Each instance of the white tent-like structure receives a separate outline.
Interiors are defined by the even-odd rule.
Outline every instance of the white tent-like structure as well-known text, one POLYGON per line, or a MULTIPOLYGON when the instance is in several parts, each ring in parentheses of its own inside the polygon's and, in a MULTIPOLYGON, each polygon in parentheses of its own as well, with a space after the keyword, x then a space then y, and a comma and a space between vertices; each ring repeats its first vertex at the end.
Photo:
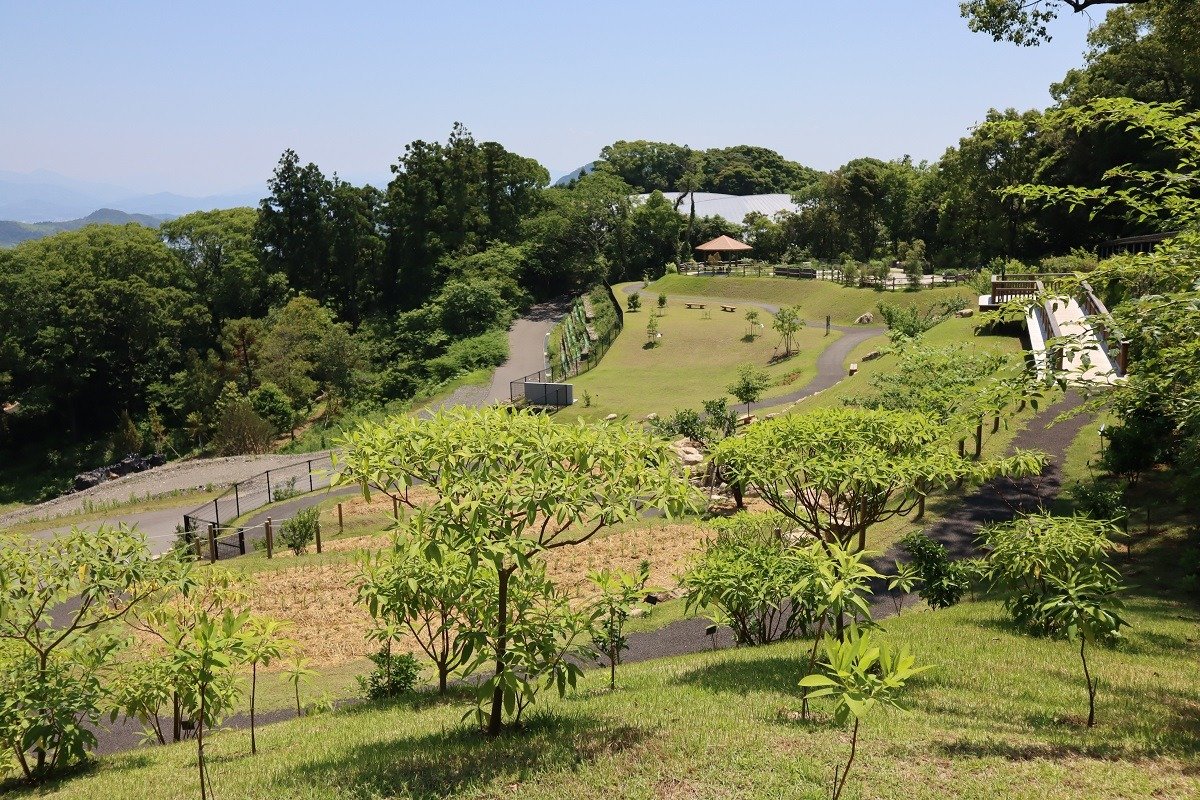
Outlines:
MULTIPOLYGON (((738 225, 742 224, 746 215, 751 212, 759 212, 770 218, 780 211, 799 212, 799 206, 793 202, 791 195, 782 193, 751 195, 744 196, 702 192, 696 192, 694 197, 696 217, 716 216, 738 225)), ((685 215, 690 213, 692 200, 687 193, 673 192, 664 192, 664 197, 673 205, 679 200, 678 210, 685 215)), ((644 202, 649 195, 644 194, 636 196, 639 202, 644 202)))

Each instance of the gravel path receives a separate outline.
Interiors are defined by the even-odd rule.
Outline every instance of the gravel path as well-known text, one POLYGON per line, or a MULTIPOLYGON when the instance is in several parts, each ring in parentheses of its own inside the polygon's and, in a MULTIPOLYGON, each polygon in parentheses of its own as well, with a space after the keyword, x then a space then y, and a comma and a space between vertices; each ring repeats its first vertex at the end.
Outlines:
MULTIPOLYGON (((174 462, 144 472, 131 474, 82 491, 26 508, 0 515, 0 526, 84 512, 86 503, 125 502, 132 496, 141 497, 162 495, 172 492, 207 488, 222 488, 268 470, 304 460, 305 456, 297 454, 270 454, 255 456, 240 456, 190 460, 174 462)), ((185 512, 195 505, 194 501, 179 513, 185 512)))

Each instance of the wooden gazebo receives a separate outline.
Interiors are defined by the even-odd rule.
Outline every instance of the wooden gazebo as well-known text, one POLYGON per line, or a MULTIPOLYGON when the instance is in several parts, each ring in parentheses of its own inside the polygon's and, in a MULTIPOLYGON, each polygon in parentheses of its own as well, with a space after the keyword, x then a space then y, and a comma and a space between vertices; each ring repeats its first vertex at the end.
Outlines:
POLYGON ((695 250, 705 256, 713 253, 722 254, 726 254, 743 253, 752 250, 752 246, 726 235, 722 235, 710 241, 697 246, 695 250))

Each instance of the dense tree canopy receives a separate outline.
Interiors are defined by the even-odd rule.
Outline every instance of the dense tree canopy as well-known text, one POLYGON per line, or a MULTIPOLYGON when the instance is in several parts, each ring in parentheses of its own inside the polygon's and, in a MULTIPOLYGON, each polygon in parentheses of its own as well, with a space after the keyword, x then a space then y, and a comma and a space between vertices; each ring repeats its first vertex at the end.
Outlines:
POLYGON ((971 30, 990 34, 996 42, 1005 40, 1021 46, 1035 46, 1052 38, 1048 27, 1064 9, 1079 13, 1094 7, 1143 3, 1149 0, 965 0, 960 3, 961 14, 967 18, 971 30))

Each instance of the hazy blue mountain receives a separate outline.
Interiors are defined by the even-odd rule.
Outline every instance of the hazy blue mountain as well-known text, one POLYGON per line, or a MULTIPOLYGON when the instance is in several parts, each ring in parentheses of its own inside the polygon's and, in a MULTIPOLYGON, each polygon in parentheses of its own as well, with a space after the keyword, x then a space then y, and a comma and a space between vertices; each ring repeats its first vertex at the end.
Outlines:
POLYGON ((199 197, 193 197, 169 193, 141 193, 126 187, 78 180, 46 170, 37 170, 29 173, 0 171, 0 219, 14 220, 31 223, 73 221, 84 217, 97 208, 115 209, 133 214, 158 215, 181 215, 192 211, 256 205, 267 189, 251 189, 199 197))
POLYGON ((553 186, 564 186, 576 179, 584 174, 593 172, 595 168, 596 162, 589 162, 589 163, 566 174, 554 181, 553 186))
POLYGON ((108 208, 102 208, 80 218, 66 221, 50 221, 34 223, 0 220, 0 247, 10 247, 25 241, 42 238, 64 231, 78 229, 91 224, 109 224, 120 225, 134 223, 157 229, 162 222, 173 219, 175 215, 155 215, 131 214, 108 208))

